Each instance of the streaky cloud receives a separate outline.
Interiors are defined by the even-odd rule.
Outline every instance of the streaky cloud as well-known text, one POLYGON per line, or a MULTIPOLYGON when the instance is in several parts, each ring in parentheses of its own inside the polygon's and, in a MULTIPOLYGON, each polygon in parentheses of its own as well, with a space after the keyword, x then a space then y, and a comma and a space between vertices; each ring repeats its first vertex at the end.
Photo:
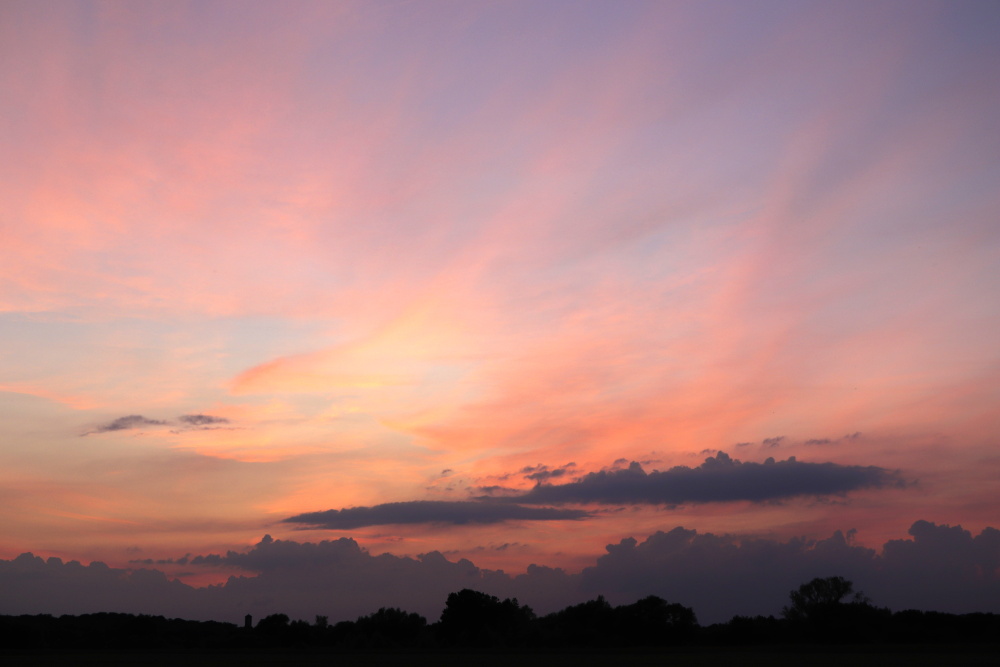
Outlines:
POLYGON ((315 528, 346 530, 377 525, 442 523, 459 525, 472 524, 493 524, 511 521, 532 521, 577 520, 587 518, 592 514, 582 510, 541 507, 525 507, 515 504, 477 501, 409 501, 381 504, 369 507, 359 507, 304 513, 284 519, 285 523, 303 524, 315 528))
POLYGON ((700 503, 746 501, 762 502, 805 496, 841 495, 858 489, 902 487, 906 484, 898 472, 874 466, 843 465, 830 462, 819 463, 801 462, 792 457, 778 462, 769 457, 764 463, 744 462, 732 458, 723 451, 709 457, 699 467, 678 466, 665 471, 646 472, 639 463, 633 462, 626 468, 592 472, 573 482, 559 485, 539 484, 526 493, 505 499, 511 503, 533 504, 591 503, 675 505, 685 503, 700 503))
POLYGON ((194 426, 205 426, 223 424, 228 424, 230 420, 226 418, 211 415, 199 414, 187 414, 179 416, 179 421, 187 425, 194 426))
POLYGON ((167 425, 166 421, 150 419, 140 415, 128 415, 113 420, 113 421, 98 426, 87 433, 104 433, 135 429, 141 428, 145 426, 162 426, 167 425))
POLYGON ((527 479, 539 482, 543 482, 553 478, 570 476, 573 473, 572 469, 576 467, 575 463, 571 462, 553 469, 548 466, 541 464, 534 466, 526 466, 518 472, 527 479))

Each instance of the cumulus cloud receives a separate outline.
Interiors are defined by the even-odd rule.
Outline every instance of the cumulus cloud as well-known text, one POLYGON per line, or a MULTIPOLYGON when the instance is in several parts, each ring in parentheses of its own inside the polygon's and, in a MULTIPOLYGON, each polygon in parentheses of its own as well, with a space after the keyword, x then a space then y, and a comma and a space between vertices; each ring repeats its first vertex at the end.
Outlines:
POLYGON ((309 620, 322 613, 334 620, 352 619, 385 606, 395 606, 437 620, 448 593, 469 587, 500 597, 514 597, 543 614, 602 595, 614 604, 630 603, 651 593, 693 608, 703 623, 725 621, 735 615, 779 614, 790 590, 815 577, 839 575, 852 581, 878 605, 898 610, 910 608, 958 613, 1000 611, 1000 531, 986 527, 978 536, 960 527, 918 521, 910 529, 910 539, 888 541, 880 552, 853 543, 850 531, 818 540, 796 538, 781 540, 702 533, 681 527, 612 544, 579 574, 537 564, 518 575, 480 568, 465 558, 453 562, 437 551, 410 558, 389 554, 373 555, 349 538, 308 544, 266 537, 248 550, 184 557, 189 566, 225 566, 246 571, 248 576, 231 576, 225 584, 198 589, 169 579, 159 570, 110 568, 102 563, 82 564, 24 554, 14 560, 0 560, 0 614, 78 614, 112 610, 210 620, 239 621, 246 612, 258 617, 278 612, 309 620))
POLYGON ((303 524, 316 528, 345 530, 378 525, 440 523, 458 524, 491 524, 509 521, 577 520, 589 517, 590 512, 555 508, 523 507, 515 504, 475 501, 409 501, 383 504, 367 507, 360 507, 305 513, 284 519, 283 522, 303 524))
POLYGON ((908 608, 961 613, 976 611, 1000 611, 1000 578, 997 567, 1000 556, 1000 531, 988 527, 975 537, 964 528, 918 521, 909 530, 912 540, 895 540, 885 543, 881 553, 852 543, 851 533, 836 532, 829 538, 821 540, 792 539, 785 541, 704 534, 678 527, 668 532, 657 532, 641 542, 630 537, 606 548, 607 553, 580 574, 580 589, 585 592, 608 591, 609 599, 628 599, 641 590, 693 605, 702 620, 725 620, 735 615, 775 614, 786 603, 788 591, 816 576, 844 575, 877 604, 899 610, 908 608))
POLYGON ((102 433, 120 431, 141 428, 145 426, 162 426, 168 424, 165 421, 150 419, 140 415, 128 415, 116 419, 108 423, 100 425, 88 433, 102 433))
POLYGON ((209 426, 229 423, 229 419, 210 415, 200 414, 187 414, 179 417, 179 421, 190 426, 209 426))
POLYGON ((819 496, 841 494, 863 488, 899 487, 905 484, 899 474, 879 467, 800 462, 793 457, 779 462, 770 457, 763 463, 741 462, 720 451, 716 456, 706 458, 703 464, 694 468, 680 466, 664 471, 645 472, 639 463, 633 462, 626 468, 589 473, 576 481, 560 485, 538 485, 524 494, 510 498, 512 502, 529 504, 592 503, 623 504, 667 504, 777 500, 799 496, 819 496))

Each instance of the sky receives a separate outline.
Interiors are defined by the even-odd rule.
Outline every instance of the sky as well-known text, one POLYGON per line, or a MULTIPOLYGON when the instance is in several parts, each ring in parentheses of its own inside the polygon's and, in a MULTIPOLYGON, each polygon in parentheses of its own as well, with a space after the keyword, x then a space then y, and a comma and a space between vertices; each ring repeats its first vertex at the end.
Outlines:
POLYGON ((0 4, 0 577, 3 614, 131 611, 238 621, 245 611, 347 617, 392 604, 436 618, 448 593, 466 586, 516 596, 543 612, 602 595, 626 603, 653 593, 694 608, 704 622, 739 613, 778 613, 790 588, 814 576, 851 575, 878 604, 956 611, 1000 611, 1000 97, 1000 8, 993 2, 561 2, 4 2, 0 4))

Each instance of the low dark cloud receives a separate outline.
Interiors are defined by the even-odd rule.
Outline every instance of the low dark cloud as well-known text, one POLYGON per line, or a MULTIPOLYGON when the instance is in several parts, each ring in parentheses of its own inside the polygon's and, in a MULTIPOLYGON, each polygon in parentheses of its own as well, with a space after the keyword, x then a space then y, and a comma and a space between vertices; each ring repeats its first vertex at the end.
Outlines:
POLYGON ((513 497, 523 492, 521 490, 511 487, 507 487, 499 485, 477 486, 474 491, 481 494, 481 499, 494 499, 497 497, 513 497))
POLYGON ((225 424, 229 424, 229 419, 210 415, 200 414, 188 414, 179 417, 179 421, 190 426, 207 426, 225 424))
POLYGON ((551 468, 547 465, 541 464, 534 466, 529 466, 522 468, 519 472, 525 478, 533 481, 540 482, 556 478, 564 477, 572 474, 576 465, 573 461, 562 466, 555 468, 551 468))
POLYGON ((804 444, 808 446, 813 446, 836 445, 844 442, 855 441, 861 438, 861 432, 855 432, 850 434, 846 434, 840 438, 815 438, 806 440, 804 444))
POLYGON ((779 462, 770 457, 763 463, 741 462, 720 451, 715 457, 709 457, 697 468, 681 466, 664 471, 645 472, 639 463, 633 462, 626 468, 589 473, 576 481, 560 485, 538 485, 525 494, 510 497, 508 501, 524 504, 596 503, 615 504, 670 504, 742 501, 770 501, 802 496, 840 495, 857 489, 896 487, 905 485, 899 473, 877 467, 800 462, 793 457, 779 462))
POLYGON ((766 438, 762 441, 763 447, 771 448, 778 447, 785 438, 785 436, 775 436, 777 437, 766 438))
POLYGON ((937 525, 919 520, 908 530, 913 539, 888 541, 879 552, 853 543, 852 533, 837 531, 829 538, 820 540, 792 539, 785 541, 707 534, 678 527, 668 532, 657 532, 641 542, 630 537, 607 547, 607 554, 581 573, 580 589, 587 592, 612 591, 608 599, 628 599, 640 591, 691 601, 702 621, 726 620, 734 615, 775 614, 787 600, 788 591, 815 576, 844 575, 877 604, 896 609, 925 609, 958 613, 973 611, 1000 611, 1000 588, 997 568, 1000 563, 1000 531, 987 527, 976 537, 960 526, 937 525))
POLYGON ((153 559, 149 558, 143 559, 134 559, 127 561, 133 565, 187 565, 191 559, 191 555, 189 554, 179 558, 153 559))
POLYGON ((590 512, 555 508, 525 507, 513 504, 478 501, 410 501, 383 504, 367 507, 359 507, 306 513, 284 519, 286 523, 301 524, 316 528, 347 530, 377 525, 443 523, 460 525, 467 524, 493 524, 508 521, 530 521, 575 520, 590 517, 590 512))
POLYGON ((165 426, 167 422, 159 420, 150 419, 140 415, 128 415, 116 419, 108 423, 98 426, 88 433, 102 433, 120 431, 141 428, 147 426, 165 426))
POLYGON ((703 624, 726 620, 735 615, 778 614, 788 600, 788 592, 812 578, 839 575, 851 580, 877 604, 896 610, 919 609, 957 613, 1000 612, 1000 531, 986 527, 978 536, 960 527, 916 521, 909 530, 909 539, 891 540, 880 551, 854 544, 851 531, 816 540, 801 538, 782 540, 701 533, 680 526, 639 539, 629 537, 611 545, 578 575, 561 569, 534 564, 518 575, 480 568, 467 559, 450 560, 438 551, 411 557, 370 553, 348 537, 308 544, 266 537, 247 550, 172 559, 173 565, 185 560, 191 568, 219 566, 245 571, 247 576, 232 576, 224 584, 198 589, 169 578, 157 569, 114 569, 96 561, 89 565, 24 554, 12 560, 0 560, 0 614, 81 614, 111 610, 205 620, 238 622, 246 612, 258 617, 279 612, 310 621, 317 615, 328 615, 332 621, 350 619, 392 605, 437 621, 449 593, 468 587, 501 597, 515 597, 542 614, 603 595, 613 604, 626 604, 651 594, 692 607, 703 624))

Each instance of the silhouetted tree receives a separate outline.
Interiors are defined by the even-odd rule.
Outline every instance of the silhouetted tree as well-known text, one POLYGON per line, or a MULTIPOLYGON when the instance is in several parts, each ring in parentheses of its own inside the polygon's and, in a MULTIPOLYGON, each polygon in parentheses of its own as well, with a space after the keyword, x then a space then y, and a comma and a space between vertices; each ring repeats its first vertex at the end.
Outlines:
POLYGON ((354 629, 362 645, 376 647, 393 647, 412 646, 416 645, 427 624, 426 619, 418 614, 414 613, 409 613, 397 608, 387 608, 383 607, 371 615, 359 617, 354 625, 354 629))
POLYGON ((520 606, 516 598, 501 601, 497 597, 469 589, 465 589, 449 595, 439 623, 439 632, 444 642, 472 646, 488 646, 515 645, 524 643, 535 615, 529 606, 520 606))
MULTIPOLYGON (((54 617, 50 615, 0 616, 0 657, 5 650, 43 649, 51 651, 110 650, 245 650, 249 647, 335 647, 346 649, 402 648, 417 625, 423 629, 415 646, 431 647, 423 618, 397 609, 381 609, 374 614, 323 628, 277 614, 258 624, 260 631, 248 632, 231 623, 189 621, 158 616, 105 613, 54 617), (399 644, 385 641, 398 631, 399 644)), ((730 622, 699 629, 695 636, 704 645, 781 644, 796 640, 866 642, 918 646, 923 653, 928 644, 960 646, 962 651, 993 652, 1000 632, 1000 615, 987 613, 955 614, 909 610, 893 614, 860 599, 844 602, 851 592, 841 597, 807 596, 820 609, 833 610, 793 621, 764 617, 734 617, 730 622)), ((627 648, 676 639, 670 632, 694 621, 693 613, 653 597, 612 609, 602 597, 528 622, 533 627, 525 642, 522 634, 513 637, 524 644, 570 647, 621 645, 627 648), (659 634, 665 623, 669 631, 659 634)), ((453 610, 462 611, 461 601, 481 602, 488 618, 491 611, 518 609, 522 631, 527 608, 474 592, 454 600, 453 610)), ((511 645, 511 638, 487 633, 485 638, 496 646, 511 645)))
POLYGON ((262 643, 268 645, 286 645, 291 643, 291 631, 289 623, 289 618, 286 614, 278 613, 263 618, 259 621, 254 629, 255 642, 262 643))
POLYGON ((854 593, 853 583, 839 576, 813 579, 790 593, 791 605, 783 608, 783 615, 792 625, 790 629, 800 637, 815 640, 846 642, 858 642, 884 638, 884 633, 891 620, 891 612, 887 609, 880 609, 873 606, 868 598, 860 592, 854 593), (844 600, 853 594, 849 602, 844 600))
POLYGON ((256 626, 256 630, 263 633, 280 632, 288 627, 290 619, 286 614, 279 613, 270 615, 260 620, 256 626))
POLYGON ((538 624, 542 641, 547 644, 581 646, 600 646, 608 644, 613 640, 614 626, 614 610, 602 595, 596 599, 566 608, 543 617, 538 624))
MULTIPOLYGON (((784 617, 791 620, 806 619, 842 603, 843 599, 853 592, 853 582, 838 576, 823 578, 815 578, 809 582, 801 585, 797 590, 790 592, 791 606, 784 607, 782 612, 784 617)), ((868 602, 861 592, 855 595, 854 602, 868 602)))
POLYGON ((547 645, 582 647, 593 646, 642 646, 659 645, 694 641, 698 630, 697 620, 693 610, 680 604, 670 603, 656 596, 649 596, 629 605, 624 605, 612 608, 602 595, 594 600, 555 612, 539 620, 537 624, 538 642, 547 645))
POLYGON ((629 605, 621 606, 615 609, 615 615, 620 635, 627 644, 655 645, 691 640, 697 627, 697 620, 693 610, 676 603, 672 604, 656 596, 649 596, 629 605))

